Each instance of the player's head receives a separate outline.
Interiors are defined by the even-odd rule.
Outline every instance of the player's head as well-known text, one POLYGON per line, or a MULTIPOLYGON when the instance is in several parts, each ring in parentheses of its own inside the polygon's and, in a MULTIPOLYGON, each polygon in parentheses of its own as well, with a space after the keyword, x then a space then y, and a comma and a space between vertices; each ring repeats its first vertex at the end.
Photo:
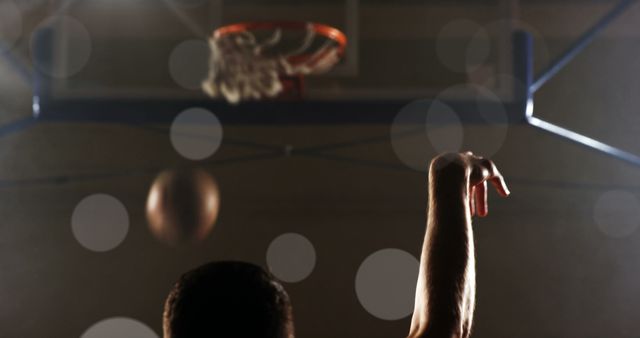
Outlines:
POLYGON ((238 262, 212 262, 185 273, 174 286, 166 300, 163 318, 164 338, 171 338, 286 338, 293 338, 293 327, 289 297, 279 282, 261 268, 253 264, 238 262))

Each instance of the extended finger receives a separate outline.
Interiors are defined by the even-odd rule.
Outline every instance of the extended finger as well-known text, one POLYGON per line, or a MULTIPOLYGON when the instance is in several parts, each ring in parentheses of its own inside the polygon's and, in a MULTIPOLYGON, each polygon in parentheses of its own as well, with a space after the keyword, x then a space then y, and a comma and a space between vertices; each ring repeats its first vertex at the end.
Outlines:
POLYGON ((487 185, 486 181, 484 181, 476 186, 475 187, 475 191, 476 213, 478 216, 483 217, 488 214, 487 191, 487 185))
POLYGON ((487 169, 487 175, 486 179, 490 181, 496 189, 500 195, 504 197, 509 196, 510 192, 502 175, 494 163, 490 160, 486 159, 481 159, 481 165, 487 169))
POLYGON ((470 189, 468 201, 469 205, 470 211, 471 216, 474 216, 476 211, 475 208, 475 187, 471 185, 470 189))
POLYGON ((510 195, 510 191, 507 186, 502 176, 497 176, 499 177, 494 177, 490 179, 491 182, 501 196, 506 197, 510 195))
POLYGON ((489 179, 498 192, 501 196, 506 197, 510 195, 510 191, 502 175, 495 165, 492 163, 491 175, 489 179))

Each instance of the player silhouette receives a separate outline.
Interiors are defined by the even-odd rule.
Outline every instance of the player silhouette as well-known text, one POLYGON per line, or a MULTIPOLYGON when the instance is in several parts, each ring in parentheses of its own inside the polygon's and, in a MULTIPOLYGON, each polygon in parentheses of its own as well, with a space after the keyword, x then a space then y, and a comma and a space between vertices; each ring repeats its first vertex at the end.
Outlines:
MULTIPOLYGON (((427 226, 421 259, 414 311, 409 338, 466 338, 470 336, 475 304, 475 261, 472 216, 477 215, 483 217, 487 215, 487 182, 491 183, 502 196, 508 196, 509 192, 502 176, 492 161, 467 153, 444 153, 432 160, 429 169, 429 204, 427 226)), ((166 300, 164 314, 164 338, 294 338, 294 328, 289 297, 279 282, 261 268, 252 264, 237 262, 214 262, 202 266, 183 275, 176 284, 166 300)))

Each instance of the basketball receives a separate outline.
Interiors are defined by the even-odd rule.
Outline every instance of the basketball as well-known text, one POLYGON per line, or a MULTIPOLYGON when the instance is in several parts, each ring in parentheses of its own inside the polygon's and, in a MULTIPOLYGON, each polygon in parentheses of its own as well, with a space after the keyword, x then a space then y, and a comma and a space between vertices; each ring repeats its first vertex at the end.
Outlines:
POLYGON ((217 218, 219 210, 220 196, 218 186, 213 177, 204 170, 197 168, 163 170, 154 180, 149 191, 146 206, 146 214, 150 230, 157 239, 170 245, 175 245, 202 241, 211 233, 217 218))

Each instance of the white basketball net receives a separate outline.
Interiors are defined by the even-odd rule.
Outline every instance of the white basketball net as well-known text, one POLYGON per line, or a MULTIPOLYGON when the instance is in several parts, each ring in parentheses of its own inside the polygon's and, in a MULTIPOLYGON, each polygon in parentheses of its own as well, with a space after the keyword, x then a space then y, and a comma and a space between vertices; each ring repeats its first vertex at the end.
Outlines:
POLYGON ((269 37, 259 42, 251 32, 231 34, 209 40, 211 52, 208 78, 202 83, 203 90, 210 96, 216 98, 222 97, 232 104, 236 104, 244 100, 254 99, 273 98, 280 94, 284 89, 280 79, 280 75, 303 75, 323 73, 331 69, 340 59, 339 49, 333 41, 329 40, 302 62, 291 62, 289 57, 302 54, 309 49, 317 35, 312 25, 308 23, 304 39, 297 49, 281 54, 265 56, 265 52, 277 45, 282 40, 282 30, 278 29, 269 37))

